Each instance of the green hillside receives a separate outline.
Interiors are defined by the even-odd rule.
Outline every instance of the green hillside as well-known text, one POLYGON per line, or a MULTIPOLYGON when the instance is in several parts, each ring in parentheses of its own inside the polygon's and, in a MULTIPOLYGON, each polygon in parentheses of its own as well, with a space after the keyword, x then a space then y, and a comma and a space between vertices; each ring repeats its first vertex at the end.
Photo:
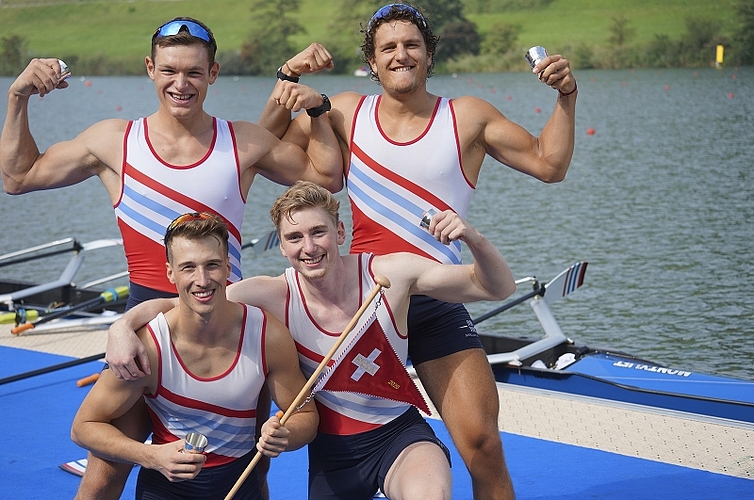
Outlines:
MULTIPOLYGON (((99 55, 109 58, 141 62, 149 47, 149 36, 157 25, 173 16, 186 15, 198 18, 210 25, 218 38, 220 51, 238 50, 248 32, 248 25, 253 15, 250 9, 251 2, 235 0, 134 0, 130 1, 0 0, 0 39, 16 35, 26 38, 28 52, 33 56, 99 55)), ((735 0, 593 0, 554 0, 548 6, 533 10, 515 10, 492 14, 466 14, 476 24, 482 35, 496 23, 502 22, 520 26, 522 30, 518 41, 523 49, 533 45, 544 45, 554 51, 586 44, 597 49, 607 44, 611 19, 621 16, 627 18, 636 33, 632 43, 647 43, 660 33, 677 40, 686 30, 685 18, 694 17, 720 21, 724 35, 730 36, 735 29, 735 0)), ((337 3, 318 0, 302 0, 298 20, 307 28, 307 33, 296 37, 295 42, 301 49, 313 40, 324 40, 328 24, 332 22, 337 3)))
POLYGON ((686 32, 686 17, 719 20, 723 26, 723 33, 730 36, 734 30, 735 0, 667 0, 555 0, 546 8, 536 11, 516 11, 498 14, 472 15, 468 17, 478 25, 479 32, 486 32, 493 23, 502 21, 511 24, 520 25, 523 29, 519 40, 523 46, 541 45, 554 48, 584 44, 596 47, 605 47, 610 34, 609 27, 613 18, 624 16, 636 31, 635 43, 644 44, 652 41, 657 34, 666 34, 672 39, 677 39, 686 32))

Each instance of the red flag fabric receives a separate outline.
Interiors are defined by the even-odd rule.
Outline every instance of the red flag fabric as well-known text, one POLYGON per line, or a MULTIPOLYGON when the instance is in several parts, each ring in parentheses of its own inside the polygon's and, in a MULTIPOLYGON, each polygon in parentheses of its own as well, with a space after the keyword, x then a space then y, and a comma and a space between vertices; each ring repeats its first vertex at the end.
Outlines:
POLYGON ((365 325, 322 376, 313 389, 315 393, 320 390, 340 392, 353 392, 411 404, 431 416, 431 412, 425 400, 390 343, 374 313, 365 325))

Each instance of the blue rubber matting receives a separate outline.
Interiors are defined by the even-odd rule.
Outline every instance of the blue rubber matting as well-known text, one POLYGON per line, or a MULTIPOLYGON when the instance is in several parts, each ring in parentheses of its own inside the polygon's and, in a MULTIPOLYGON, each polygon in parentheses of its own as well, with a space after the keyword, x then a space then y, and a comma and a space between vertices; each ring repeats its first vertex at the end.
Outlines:
MULTIPOLYGON (((518 499, 582 500, 587 499, 655 499, 662 498, 713 499, 754 498, 754 481, 717 474, 584 448, 510 434, 502 433, 506 456, 518 499)), ((0 498, 17 499, 71 499, 75 494, 80 479, 60 469, 59 464, 85 457, 85 452, 71 441, 69 436, 70 422, 89 388, 77 388, 76 381, 99 371, 101 362, 90 363, 6 384, 0 386, 0 410, 3 420, 5 443, 0 452, 0 498)), ((272 499, 306 499, 306 451, 300 449, 273 460, 269 478, 272 499)), ((65 362, 72 358, 0 346, 0 378, 65 362)), ((429 420, 435 430, 451 450, 453 463, 453 499, 472 500, 470 479, 441 421, 429 420)), ((133 498, 136 475, 132 473, 122 498, 133 498)))

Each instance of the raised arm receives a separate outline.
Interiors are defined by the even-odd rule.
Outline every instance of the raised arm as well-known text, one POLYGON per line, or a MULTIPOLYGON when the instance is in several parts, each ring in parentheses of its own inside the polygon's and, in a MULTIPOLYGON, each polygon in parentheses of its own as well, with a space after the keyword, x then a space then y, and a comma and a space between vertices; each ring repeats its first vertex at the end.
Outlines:
MULTIPOLYGON (((62 89, 67 87, 68 83, 60 78, 60 67, 57 59, 34 59, 9 87, 7 112, 0 140, 0 166, 4 190, 10 194, 20 194, 36 190, 53 188, 74 184, 94 175, 100 175, 107 171, 107 165, 115 164, 113 154, 120 154, 118 144, 110 142, 112 133, 126 128, 123 120, 101 122, 92 126, 73 140, 52 145, 44 154, 40 152, 29 128, 28 103, 30 97, 36 94, 43 96, 57 88, 62 89)), ((102 179, 107 188, 113 187, 112 197, 119 188, 119 175, 115 173, 102 179)))
POLYGON ((552 55, 540 62, 532 71, 539 75, 539 80, 558 91, 558 95, 554 111, 540 134, 539 139, 543 154, 551 168, 549 176, 545 174, 541 180, 548 182, 558 182, 564 179, 574 151, 575 123, 575 110, 578 91, 576 80, 571 72, 568 60, 559 55, 552 55))
MULTIPOLYGON (((307 180, 318 184, 335 193, 343 188, 343 160, 339 144, 326 113, 316 117, 302 116, 310 122, 311 134, 305 149, 294 142, 280 140, 267 130, 258 125, 247 122, 235 122, 240 153, 243 157, 243 150, 263 152, 261 156, 251 155, 250 164, 246 161, 247 168, 253 165, 253 171, 261 174, 274 182, 285 185, 291 185, 299 180, 307 180)), ((324 101, 320 95, 319 104, 324 101)))
POLYGON ((160 313, 165 313, 177 306, 177 299, 153 299, 141 303, 129 310, 119 319, 111 325, 108 331, 108 339, 106 349, 106 361, 116 378, 126 380, 135 380, 151 374, 150 365, 144 343, 137 336, 136 331, 143 327, 160 313))
MULTIPOLYGON (((281 139, 285 136, 291 121, 291 112, 318 106, 319 93, 308 87, 302 86, 298 89, 296 85, 303 74, 310 74, 334 67, 332 56, 321 44, 315 42, 305 49, 284 63, 279 70, 277 83, 259 119, 258 123, 281 139)), ((306 147, 299 143, 305 150, 306 147)))
POLYGON ((485 300, 502 300, 511 295, 516 289, 515 280, 502 254, 478 231, 452 211, 446 211, 433 216, 430 223, 429 231, 437 239, 445 244, 457 240, 464 241, 473 255, 474 263, 469 265, 456 265, 440 264, 435 261, 419 256, 407 253, 389 254, 375 258, 375 273, 381 272, 390 277, 395 282, 391 288, 398 288, 400 280, 406 280, 407 295, 424 294, 443 301, 458 303, 485 300))
POLYGON ((467 175, 473 182, 477 180, 484 156, 488 154, 501 163, 548 183, 559 182, 564 179, 573 154, 575 133, 575 109, 577 94, 576 83, 567 60, 558 55, 552 55, 542 61, 535 69, 542 81, 557 91, 555 108, 539 137, 534 136, 521 126, 509 120, 491 104, 479 98, 467 96, 453 100, 459 123, 459 132, 462 138, 463 162, 467 175))
MULTIPOLYGON (((267 326, 265 336, 265 347, 268 371, 267 376, 267 383, 272 399, 283 411, 287 410, 307 382, 300 370, 298 356, 293 340, 287 328, 271 314, 267 313, 267 326)), ((258 449, 267 456, 276 457, 280 452, 295 450, 311 442, 316 435, 319 418, 313 399, 299 410, 292 413, 284 427, 280 426, 279 417, 273 416, 262 426, 262 435, 258 444, 258 449)))

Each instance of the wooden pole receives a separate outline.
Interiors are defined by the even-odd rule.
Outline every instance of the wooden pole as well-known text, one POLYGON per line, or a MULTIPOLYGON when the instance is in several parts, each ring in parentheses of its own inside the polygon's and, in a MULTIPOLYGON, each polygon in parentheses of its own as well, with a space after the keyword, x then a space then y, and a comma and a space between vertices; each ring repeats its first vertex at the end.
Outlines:
MULTIPOLYGON (((280 417, 281 411, 277 414, 280 419, 281 425, 284 425, 300 403, 310 392, 311 386, 315 383, 327 364, 335 354, 378 293, 384 288, 390 288, 390 283, 387 278, 380 276, 375 276, 376 285, 370 292, 367 298, 338 338, 335 343, 306 382, 299 393, 283 415, 280 417)), ((244 482, 261 458, 262 454, 257 450, 255 455, 244 471, 226 496, 224 500, 231 500, 238 491, 244 482)))

